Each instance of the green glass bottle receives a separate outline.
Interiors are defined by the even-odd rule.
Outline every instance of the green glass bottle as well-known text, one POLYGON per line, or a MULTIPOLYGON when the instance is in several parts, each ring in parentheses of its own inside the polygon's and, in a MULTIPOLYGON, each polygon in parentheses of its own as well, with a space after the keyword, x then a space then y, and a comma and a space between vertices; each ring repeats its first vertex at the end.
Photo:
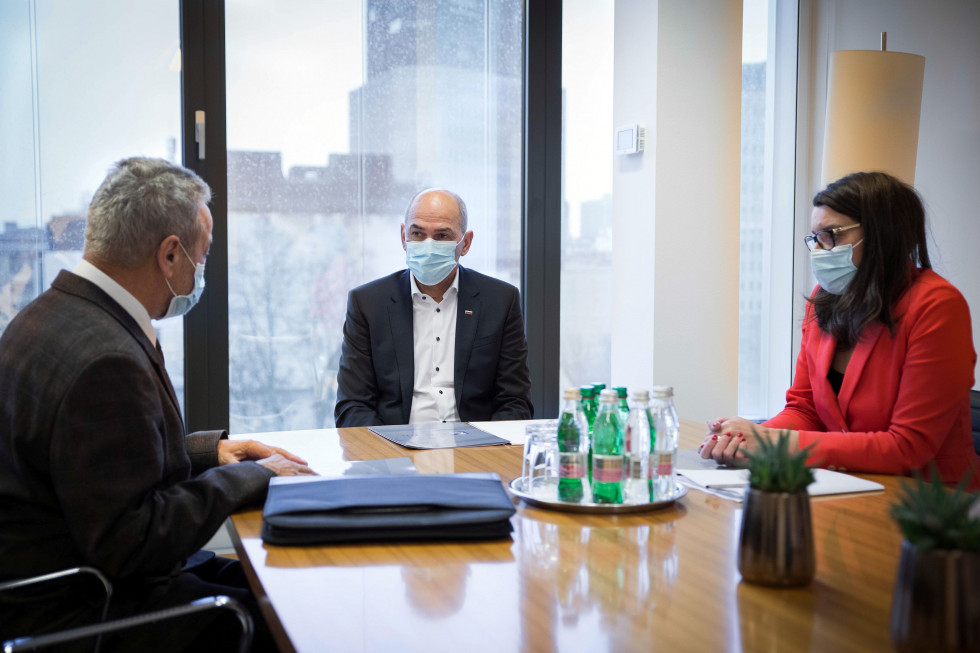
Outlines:
POLYGON ((630 410, 627 398, 627 387, 614 387, 613 390, 617 391, 618 403, 618 407, 620 414, 620 425, 624 430, 630 410))
POLYGON ((558 497, 561 502, 581 503, 585 492, 587 457, 589 449, 588 427, 583 409, 580 389, 568 388, 564 395, 564 404, 557 428, 557 435, 559 455, 559 466, 558 497))
POLYGON ((593 431, 593 426, 597 411, 596 393, 592 385, 580 386, 583 409, 586 417, 589 437, 588 462, 588 476, 590 484, 592 477, 592 458, 591 439, 593 431))
POLYGON ((598 403, 601 391, 607 388, 605 383, 593 383, 592 386, 594 391, 595 401, 598 409, 598 403))
POLYGON ((623 430, 620 421, 617 403, 618 397, 615 390, 603 390, 600 395, 600 403, 593 429, 592 444, 592 491, 594 503, 619 504, 623 503, 623 471, 624 453, 623 430))
POLYGON ((589 434, 591 435, 594 421, 596 416, 597 410, 596 394, 592 386, 581 386, 580 391, 582 399, 582 405, 584 413, 586 417, 589 434))

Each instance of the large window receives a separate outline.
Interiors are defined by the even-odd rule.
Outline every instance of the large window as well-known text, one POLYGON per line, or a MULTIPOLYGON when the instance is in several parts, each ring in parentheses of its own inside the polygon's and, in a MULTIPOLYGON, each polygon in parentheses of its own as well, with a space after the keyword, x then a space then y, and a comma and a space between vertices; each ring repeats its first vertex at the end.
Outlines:
POLYGON ((608 382, 611 373, 612 255, 612 179, 614 3, 589 0, 565 0, 563 4, 562 55, 563 117, 563 146, 561 240, 561 307, 560 388, 575 387, 596 381, 608 382))
POLYGON ((235 433, 331 426, 347 294, 354 286, 405 268, 398 232, 408 200, 420 189, 433 186, 451 189, 466 200, 474 242, 462 264, 517 285, 520 280, 522 183, 522 119, 523 21, 521 0, 444 0, 422 3, 382 0, 290 3, 289 10, 256 0, 226 1, 226 68, 227 80, 230 429, 235 433))
POLYGON ((741 126, 741 146, 738 412, 748 418, 769 418, 783 406, 784 393, 791 380, 793 355, 792 338, 796 327, 792 320, 795 173, 796 149, 797 9, 795 3, 766 0, 744 0, 741 126))
MULTIPOLYGON (((0 303, 0 332, 24 306, 48 288, 61 269, 73 269, 82 256, 87 209, 93 193, 113 162, 132 155, 156 156, 180 163, 180 69, 178 0, 10 0, 0 1, 0 153, 0 303)), ((183 321, 167 320, 156 324, 178 396, 183 400, 183 321)))

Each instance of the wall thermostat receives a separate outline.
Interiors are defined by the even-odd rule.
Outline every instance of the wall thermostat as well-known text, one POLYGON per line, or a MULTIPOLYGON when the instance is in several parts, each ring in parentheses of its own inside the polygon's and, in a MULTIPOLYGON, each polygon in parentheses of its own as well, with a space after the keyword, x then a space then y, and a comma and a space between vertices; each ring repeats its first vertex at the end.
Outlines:
POLYGON ((630 124, 616 129, 615 136, 615 154, 620 155, 634 154, 643 152, 645 144, 645 128, 638 124, 630 124))

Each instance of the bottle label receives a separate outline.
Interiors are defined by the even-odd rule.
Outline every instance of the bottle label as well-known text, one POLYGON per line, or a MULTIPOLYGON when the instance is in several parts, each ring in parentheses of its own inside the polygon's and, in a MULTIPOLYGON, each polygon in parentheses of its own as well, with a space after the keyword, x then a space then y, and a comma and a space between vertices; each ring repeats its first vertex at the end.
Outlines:
POLYGON ((621 482, 623 478, 623 455, 609 455, 593 454, 592 458, 593 466, 592 477, 594 482, 621 482))
POLYGON ((674 471, 674 455, 670 452, 663 452, 656 455, 656 474, 660 476, 672 475, 674 471))
POLYGON ((559 455, 559 478, 580 479, 585 478, 586 464, 586 454, 574 452, 561 452, 559 455))
POLYGON ((644 480, 648 478, 648 476, 645 472, 644 467, 644 462, 649 462, 643 456, 635 455, 629 456, 627 474, 628 478, 638 480, 644 480))

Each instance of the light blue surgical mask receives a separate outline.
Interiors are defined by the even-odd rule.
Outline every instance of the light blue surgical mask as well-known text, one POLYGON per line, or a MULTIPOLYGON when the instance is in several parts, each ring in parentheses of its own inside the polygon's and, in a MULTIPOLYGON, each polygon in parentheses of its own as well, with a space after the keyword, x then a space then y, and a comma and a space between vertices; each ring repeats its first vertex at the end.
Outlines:
POLYGON ((853 263, 852 256, 854 247, 863 243, 863 239, 855 244, 839 245, 831 249, 817 249, 811 250, 811 269, 821 288, 834 295, 840 295, 846 290, 857 271, 857 267, 853 263))
POLYGON ((407 266, 419 283, 428 286, 436 285, 448 277, 457 264, 456 249, 462 241, 437 241, 430 238, 423 241, 405 241, 407 266))
POLYGON ((165 279, 169 288, 174 296, 171 299, 167 313, 160 319, 181 316, 188 312, 196 305, 204 291, 205 285, 205 263, 195 263, 191 258, 182 244, 179 243, 181 248, 187 257, 195 267, 194 287, 188 295, 179 295, 175 292, 167 279, 165 279))

